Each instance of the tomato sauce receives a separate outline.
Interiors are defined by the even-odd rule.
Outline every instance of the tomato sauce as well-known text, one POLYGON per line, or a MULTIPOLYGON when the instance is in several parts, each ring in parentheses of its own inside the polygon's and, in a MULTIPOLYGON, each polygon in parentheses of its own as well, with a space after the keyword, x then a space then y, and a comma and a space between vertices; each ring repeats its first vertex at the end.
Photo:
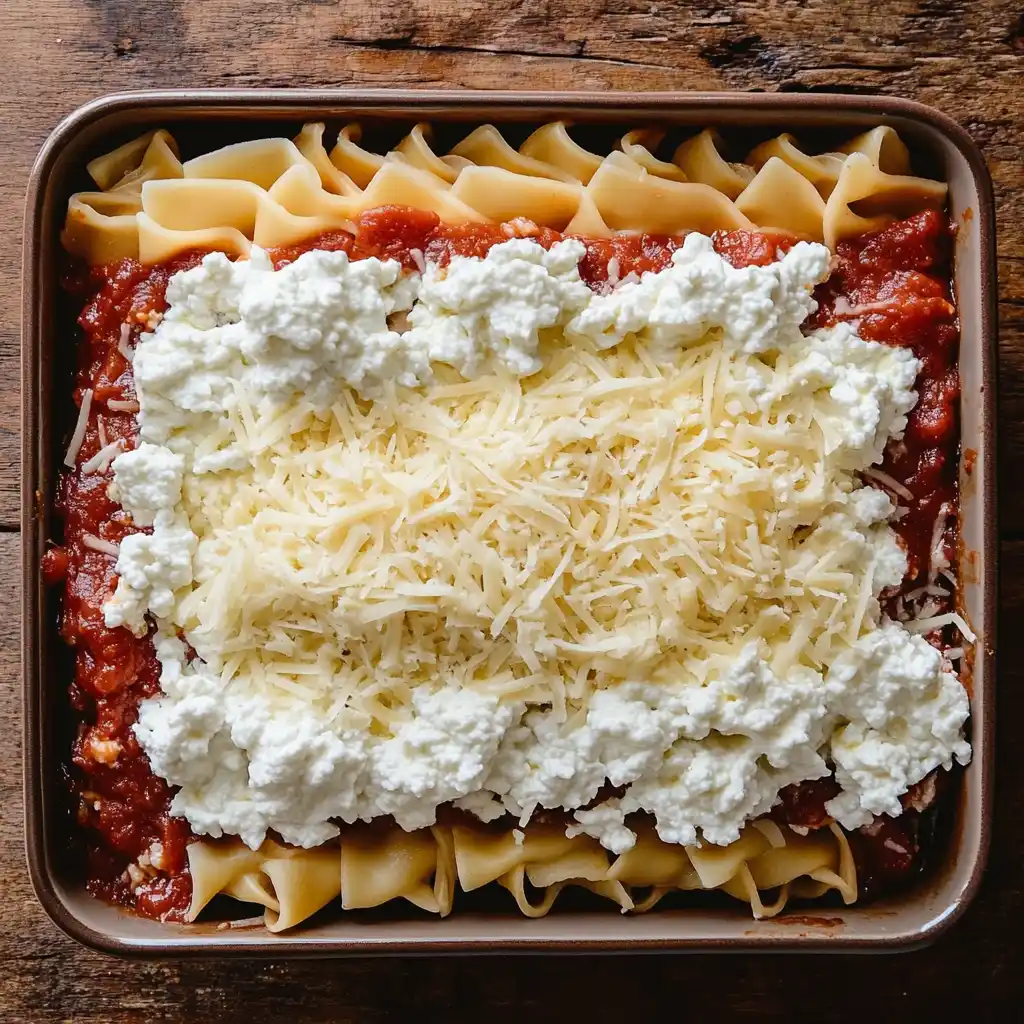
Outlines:
MULTIPOLYGON (((899 619, 906 596, 920 587, 932 563, 935 522, 942 516, 944 525, 936 539, 938 552, 949 565, 954 564, 957 526, 960 379, 958 370, 959 326, 950 290, 951 231, 945 215, 928 210, 872 235, 839 244, 832 275, 817 293, 820 305, 814 325, 825 326, 846 320, 856 321, 861 338, 911 349, 923 364, 917 385, 918 397, 902 441, 888 445, 881 469, 910 493, 893 495, 895 502, 908 510, 893 525, 908 554, 909 569, 902 587, 887 597, 886 612, 899 619)), ((951 609, 951 599, 929 594, 935 601, 935 614, 951 609)))
MULTIPOLYGON (((45 582, 64 587, 60 632, 74 652, 75 671, 68 691, 77 729, 71 756, 71 777, 88 886, 93 893, 150 917, 181 921, 192 894, 185 849, 193 837, 185 822, 168 814, 174 790, 154 775, 132 732, 140 702, 159 692, 159 667, 151 637, 105 626, 102 609, 116 587, 115 558, 104 549, 139 529, 108 493, 110 472, 83 473, 80 465, 112 441, 130 449, 138 442, 135 413, 117 405, 136 401, 131 362, 124 353, 166 308, 165 291, 171 275, 200 263, 203 253, 191 251, 155 267, 128 260, 104 267, 70 270, 64 286, 84 301, 74 399, 80 408, 86 389, 92 390, 92 405, 76 467, 61 474, 55 503, 64 539, 46 552, 41 569, 45 582)), ((813 327, 857 319, 862 337, 911 348, 923 362, 918 401, 902 443, 889 446, 882 469, 913 496, 895 527, 909 552, 910 570, 903 586, 885 600, 891 615, 928 570, 935 519, 941 509, 951 510, 941 540, 951 565, 955 561, 959 382, 956 368, 958 327, 949 289, 949 229, 944 215, 925 213, 837 247, 832 276, 818 291, 820 306, 813 327)), ((353 234, 337 230, 270 253, 278 268, 312 249, 346 251, 352 258, 393 257, 412 270, 429 260, 444 265, 455 255, 478 256, 511 237, 530 237, 548 247, 564 236, 521 220, 502 225, 446 226, 433 214, 393 206, 364 213, 353 234)), ((893 887, 920 868, 919 811, 914 804, 898 820, 881 819, 851 840, 866 889, 893 887)), ((640 235, 586 240, 580 275, 595 291, 605 291, 626 276, 666 268, 683 237, 640 235)), ((824 804, 838 791, 833 779, 789 786, 774 813, 778 820, 811 829, 828 823, 824 804)), ((714 235, 715 248, 735 266, 766 265, 781 257, 793 241, 756 232, 734 231, 714 235)))

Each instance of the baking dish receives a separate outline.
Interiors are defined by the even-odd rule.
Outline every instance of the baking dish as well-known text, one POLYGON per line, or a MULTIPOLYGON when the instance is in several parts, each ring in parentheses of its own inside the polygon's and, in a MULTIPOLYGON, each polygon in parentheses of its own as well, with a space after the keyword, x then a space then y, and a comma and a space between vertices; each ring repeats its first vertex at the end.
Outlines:
POLYGON ((80 109, 57 128, 43 148, 32 174, 27 208, 23 340, 23 451, 24 649, 28 861, 36 891, 51 917, 75 938, 108 952, 154 955, 324 955, 518 950, 601 951, 684 948, 861 949, 903 948, 935 938, 959 916, 979 883, 989 836, 993 720, 996 509, 995 502, 995 297, 991 190, 982 157, 963 131, 938 113, 906 101, 849 97, 694 94, 524 94, 465 92, 269 91, 142 93, 105 98, 80 109), (961 355, 963 448, 974 468, 968 476, 961 468, 964 611, 981 638, 972 669, 974 762, 963 777, 945 858, 912 892, 866 906, 786 915, 773 921, 753 922, 731 909, 683 909, 636 918, 560 912, 539 921, 464 912, 444 922, 365 917, 333 919, 285 936, 193 925, 186 928, 138 919, 93 900, 76 884, 59 856, 70 823, 63 811, 59 771, 67 739, 61 728, 63 688, 51 599, 40 585, 38 566, 48 530, 60 427, 59 359, 69 351, 58 340, 65 317, 57 281, 58 229, 67 196, 81 184, 86 160, 147 128, 166 126, 193 152, 260 135, 290 133, 309 117, 329 121, 352 118, 386 129, 388 123, 409 121, 529 123, 565 117, 599 132, 601 124, 648 123, 850 134, 881 123, 896 127, 931 174, 950 183, 950 213, 958 226, 955 278, 964 342, 961 355))

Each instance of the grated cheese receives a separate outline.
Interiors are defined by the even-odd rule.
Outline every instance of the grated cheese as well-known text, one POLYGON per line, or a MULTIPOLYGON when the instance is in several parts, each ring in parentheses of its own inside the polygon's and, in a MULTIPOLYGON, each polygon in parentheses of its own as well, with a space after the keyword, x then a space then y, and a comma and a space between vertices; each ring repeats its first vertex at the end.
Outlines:
POLYGON ((131 331, 131 326, 127 323, 122 323, 119 337, 117 345, 117 350, 130 365, 133 361, 134 357, 134 351, 129 343, 131 331))
POLYGON ((883 312, 891 309, 898 308, 898 304, 891 301, 879 301, 871 303, 851 304, 845 296, 837 296, 834 301, 833 308, 836 315, 844 315, 861 316, 873 312, 883 312))
POLYGON ((947 523, 950 513, 948 505, 942 504, 935 519, 929 550, 930 550, 929 583, 935 584, 938 573, 948 569, 950 564, 945 552, 945 535, 947 523))
POLYGON ((251 453, 247 470, 200 478, 186 474, 182 502, 198 538, 193 589, 178 601, 177 621, 208 665, 235 678, 268 678, 287 690, 294 681, 316 702, 345 691, 348 707, 388 725, 417 688, 441 680, 513 700, 564 705, 574 685, 577 697, 639 674, 705 679, 709 658, 738 650, 752 630, 765 639, 776 671, 799 663, 819 668, 878 619, 877 592, 901 576, 903 560, 888 529, 844 514, 852 477, 836 466, 821 426, 831 408, 828 389, 792 394, 768 362, 711 340, 665 356, 632 339, 605 351, 583 342, 555 350, 542 370, 525 381, 504 374, 467 382, 441 368, 437 385, 425 390, 395 389, 367 406, 339 400, 322 419, 309 408, 237 424, 237 442, 251 453), (748 398, 752 376, 772 395, 760 404, 748 398))
POLYGON ((112 461, 124 449, 124 441, 121 437, 107 443, 88 460, 81 465, 82 474, 89 474, 99 472, 106 472, 112 461))
POLYGON ((119 553, 119 547, 111 542, 91 534, 86 533, 82 535, 82 541, 85 547, 89 548, 98 552, 106 554, 116 558, 119 553))
POLYGON ((92 389, 85 389, 83 393, 77 421, 63 463, 70 468, 74 467, 85 436, 93 395, 92 389))
POLYGON ((883 471, 874 467, 869 467, 862 470, 862 475, 867 478, 878 482, 887 489, 901 497, 909 501, 914 501, 914 494, 902 483, 883 471))
POLYGON ((954 625, 959 631, 967 642, 974 643, 977 639, 976 635, 961 615, 954 611, 938 615, 907 620, 903 624, 908 631, 919 634, 926 634, 949 625, 954 625))

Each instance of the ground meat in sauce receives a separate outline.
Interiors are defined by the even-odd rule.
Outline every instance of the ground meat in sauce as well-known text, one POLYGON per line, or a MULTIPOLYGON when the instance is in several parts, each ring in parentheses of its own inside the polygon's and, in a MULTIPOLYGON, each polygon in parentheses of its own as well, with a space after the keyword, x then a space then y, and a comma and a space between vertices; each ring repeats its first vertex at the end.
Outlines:
MULTIPOLYGON (((75 670, 68 694, 78 727, 72 750, 70 778, 84 849, 85 874, 91 892, 152 918, 181 920, 192 895, 185 850, 192 837, 186 822, 168 815, 173 790, 153 773, 132 732, 140 702, 158 692, 159 667, 151 639, 104 626, 102 607, 117 585, 113 558, 84 544, 87 535, 116 544, 136 527, 108 494, 109 474, 84 475, 78 469, 61 473, 56 502, 65 540, 45 553, 41 569, 47 584, 64 586, 61 634, 74 651, 75 670)), ((929 568, 936 516, 949 510, 938 544, 950 565, 954 562, 956 535, 959 376, 957 372, 958 325, 949 290, 949 226, 944 215, 927 211, 872 235, 839 244, 830 280, 819 288, 815 327, 856 319, 863 338, 912 348, 924 364, 917 403, 902 442, 890 445, 881 469, 913 495, 896 499, 907 508, 895 527, 907 549, 911 568, 903 585, 883 600, 888 613, 897 617, 929 568)), ((93 390, 93 402, 79 463, 99 451, 101 435, 134 448, 138 437, 134 414, 109 410, 106 401, 135 399, 131 363, 118 348, 123 323, 130 324, 130 345, 165 307, 165 289, 172 274, 198 264, 203 253, 190 252, 153 267, 126 260, 110 266, 69 271, 65 287, 86 302, 79 321, 83 334, 73 396, 80 406, 85 388, 93 390)), ((408 269, 417 269, 424 259, 446 264, 454 255, 483 255, 495 244, 524 234, 549 247, 564 236, 519 220, 508 225, 444 226, 433 213, 386 206, 363 214, 354 233, 333 231, 270 253, 278 268, 313 248, 346 251, 352 258, 395 257, 408 269)), ((922 818, 935 798, 934 778, 908 793, 908 810, 898 819, 883 818, 850 837, 864 894, 893 890, 919 871, 922 861, 922 818)), ((683 238, 642 235, 588 240, 579 272, 590 287, 602 292, 630 274, 664 269, 683 238)), ((812 830, 828 823, 824 805, 839 790, 832 778, 787 787, 772 815, 779 821, 812 830)), ((772 263, 793 243, 789 239, 736 230, 714 235, 715 249, 737 267, 772 263)), ((951 607, 949 598, 933 598, 941 612, 951 607)))

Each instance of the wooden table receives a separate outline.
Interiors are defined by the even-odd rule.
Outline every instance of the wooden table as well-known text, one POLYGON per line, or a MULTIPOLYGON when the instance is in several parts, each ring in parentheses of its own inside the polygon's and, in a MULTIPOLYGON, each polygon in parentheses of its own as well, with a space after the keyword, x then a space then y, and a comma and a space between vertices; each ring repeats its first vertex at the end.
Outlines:
POLYGON ((730 1010, 776 1021, 805 1010, 823 1022, 875 1012, 946 1019, 970 1003, 980 1021, 1001 1008, 1019 1020, 1024 960, 1019 932, 1024 908, 1018 844, 1024 843, 1024 767, 1015 725, 1024 718, 1024 585, 1024 159, 1024 13, 1006 0, 750 0, 674 3, 670 0, 517 0, 385 0, 361 5, 322 0, 6 0, 0 7, 0 121, 6 129, 0 159, 0 376, 18 380, 21 216, 26 178, 36 151, 61 116, 88 99, 110 91, 148 87, 373 85, 604 89, 714 89, 890 93, 931 103, 959 120, 984 148, 994 177, 999 204, 1003 602, 997 821, 989 870, 978 901, 952 933, 926 952, 896 957, 714 957, 433 959, 291 964, 126 964, 82 950, 50 925, 31 893, 23 858, 20 759, 18 528, 19 397, 15 386, 0 391, 0 886, 4 907, 0 929, 0 1019, 7 1021, 260 1021, 273 1019, 367 1022, 416 1014, 420 1020, 486 1014, 488 1020, 651 1018, 660 1012, 716 1020, 730 1010))

